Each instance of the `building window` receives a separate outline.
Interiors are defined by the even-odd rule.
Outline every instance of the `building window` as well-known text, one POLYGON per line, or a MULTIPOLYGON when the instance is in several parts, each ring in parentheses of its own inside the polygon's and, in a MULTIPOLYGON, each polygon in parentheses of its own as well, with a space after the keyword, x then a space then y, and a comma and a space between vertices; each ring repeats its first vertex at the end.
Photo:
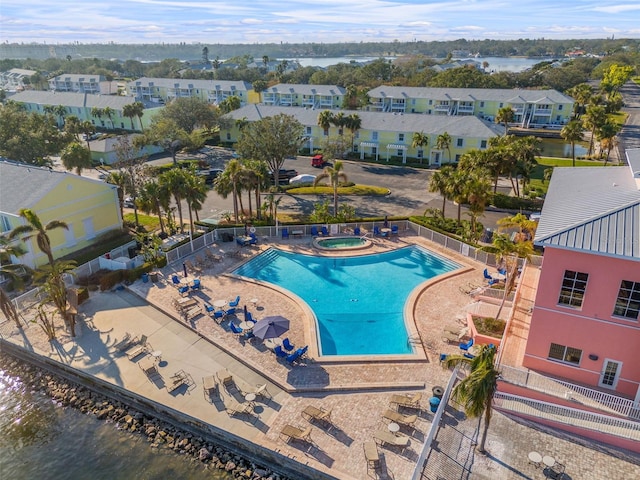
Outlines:
POLYGON ((398 136, 398 141, 400 142, 404 142, 405 136, 405 134, 403 133, 399 133, 398 136))
POLYGON ((503 104, 502 101, 499 105, 499 108, 503 108, 503 104))
POLYGON ((622 280, 619 292, 617 297, 613 315, 636 320, 639 318, 640 306, 640 282, 635 282, 624 280, 622 280))
POLYGON ((460 154, 456 154, 455 159, 455 161, 457 164, 460 160, 461 156, 460 154))
POLYGON ((431 100, 429 100, 428 105, 432 105, 433 103, 433 101, 431 100))
POLYGON ((566 270, 564 274, 561 290, 558 302, 558 304, 581 308, 587 283, 588 274, 584 273, 566 270))
POLYGON ((0 232, 3 233, 8 231, 12 229, 8 217, 7 217, 3 215, 1 216, 0 217, 0 232))
POLYGON ((372 139, 373 141, 377 141, 378 139, 378 133, 379 132, 376 131, 372 132, 372 139))
POLYGON ((231 140, 231 136, 229 132, 227 132, 226 135, 226 140, 229 141, 231 140))
POLYGON ((311 135, 312 133, 312 127, 306 127, 306 135, 311 135))
POLYGON ((456 146, 458 147, 462 147, 463 145, 463 140, 462 138, 458 138, 457 141, 456 146))
POLYGON ((483 101, 480 102, 480 106, 482 109, 485 105, 485 102, 483 101))
POLYGON ((564 105, 560 104, 559 103, 558 108, 559 111, 563 110, 563 106, 564 105))
POLYGON ((568 363, 576 365, 579 365, 581 357, 582 350, 557 344, 551 343, 548 358, 550 359, 568 363))
POLYGON ((480 147, 482 149, 488 148, 487 147, 487 140, 481 140, 480 147))

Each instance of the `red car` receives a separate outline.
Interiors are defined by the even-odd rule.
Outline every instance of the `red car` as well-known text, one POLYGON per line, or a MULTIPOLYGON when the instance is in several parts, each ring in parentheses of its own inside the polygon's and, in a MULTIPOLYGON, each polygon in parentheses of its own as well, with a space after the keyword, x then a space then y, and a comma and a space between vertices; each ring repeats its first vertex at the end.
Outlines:
POLYGON ((312 157, 311 164, 312 167, 321 168, 325 165, 325 162, 322 154, 319 154, 312 157))

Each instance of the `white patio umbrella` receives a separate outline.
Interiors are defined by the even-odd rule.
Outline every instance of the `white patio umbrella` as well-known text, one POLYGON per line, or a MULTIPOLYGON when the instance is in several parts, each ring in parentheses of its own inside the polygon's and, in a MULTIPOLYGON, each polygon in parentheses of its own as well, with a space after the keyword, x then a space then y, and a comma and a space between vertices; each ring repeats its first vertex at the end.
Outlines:
POLYGON ((262 339, 274 338, 279 336, 288 331, 290 322, 287 318, 280 316, 269 316, 258 321, 253 328, 253 332, 256 337, 262 339))

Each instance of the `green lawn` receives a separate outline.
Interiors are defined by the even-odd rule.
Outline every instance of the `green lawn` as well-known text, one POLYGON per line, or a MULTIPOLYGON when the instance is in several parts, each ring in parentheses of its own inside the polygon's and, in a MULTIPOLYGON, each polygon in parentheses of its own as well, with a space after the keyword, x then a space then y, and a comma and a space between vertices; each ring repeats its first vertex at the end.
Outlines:
MULTIPOLYGON (((544 171, 550 167, 571 167, 573 163, 572 159, 549 157, 538 157, 538 163, 531 177, 531 181, 530 183, 531 187, 541 192, 546 193, 548 186, 548 182, 544 181, 544 171)), ((575 160, 575 167, 590 166, 603 166, 604 162, 602 161, 586 160, 575 160)))
MULTIPOLYGON (((159 220, 157 216, 151 216, 143 214, 138 211, 138 216, 139 224, 144 227, 147 232, 152 232, 158 229, 160 225, 159 220)), ((125 213, 123 220, 127 222, 135 223, 135 218, 134 213, 125 213)))

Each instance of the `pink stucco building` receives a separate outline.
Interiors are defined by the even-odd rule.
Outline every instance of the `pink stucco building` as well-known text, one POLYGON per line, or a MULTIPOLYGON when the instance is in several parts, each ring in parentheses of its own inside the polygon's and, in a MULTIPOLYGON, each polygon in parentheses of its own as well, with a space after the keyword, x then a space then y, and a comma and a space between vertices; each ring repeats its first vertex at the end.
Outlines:
POLYGON ((640 402, 640 149, 627 150, 628 166, 597 168, 591 167, 556 169, 553 174, 534 242, 544 248, 544 256, 523 364, 528 368, 596 388, 640 402))

